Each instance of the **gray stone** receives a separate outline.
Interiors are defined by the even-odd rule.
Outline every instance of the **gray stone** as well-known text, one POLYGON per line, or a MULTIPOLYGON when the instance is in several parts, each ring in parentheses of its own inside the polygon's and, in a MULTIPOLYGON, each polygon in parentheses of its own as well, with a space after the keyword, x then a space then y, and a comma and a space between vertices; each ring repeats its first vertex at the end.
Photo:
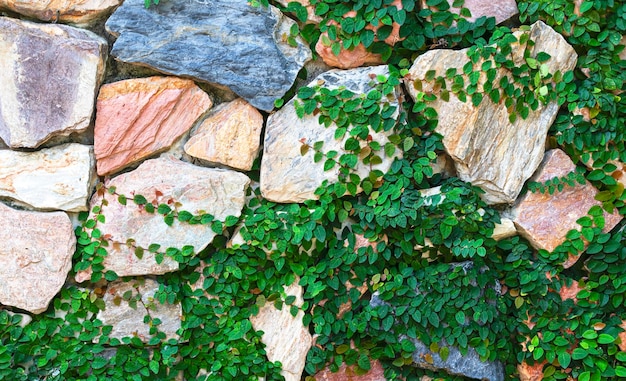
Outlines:
POLYGON ((8 150, 0 150, 0 197, 7 197, 18 202, 37 209, 47 210, 82 211, 87 210, 87 202, 91 192, 95 163, 92 147, 78 144, 67 144, 33 152, 19 152, 8 150))
MULTIPOLYGON (((443 135, 444 148, 454 161, 459 178, 481 188, 486 192, 482 197, 487 203, 493 204, 514 202, 521 190, 525 181, 532 175, 542 159, 547 132, 556 117, 558 106, 555 101, 544 105, 540 103, 535 111, 530 111, 526 119, 519 118, 512 124, 509 120, 509 113, 503 102, 495 104, 486 96, 477 108, 470 101, 462 102, 452 94, 448 102, 439 99, 429 104, 437 110, 439 122, 436 131, 443 135)), ((564 38, 542 22, 538 21, 530 27, 530 37, 536 44, 529 48, 531 58, 542 52, 548 52, 552 57, 546 62, 549 72, 553 73, 559 70, 563 73, 574 68, 577 56, 573 48, 566 42, 564 38)), ((433 83, 425 80, 427 71, 435 70, 438 75, 445 75, 447 68, 457 68, 457 73, 462 73, 463 66, 469 61, 466 50, 432 50, 418 57, 414 63, 407 78, 410 82, 421 81, 423 92, 433 91, 433 83)), ((519 66, 524 60, 524 50, 515 42, 512 46, 513 59, 519 66)), ((494 83, 498 83, 500 78, 505 75, 510 76, 505 68, 499 68, 494 83)), ((413 86, 408 86, 409 92, 414 99, 420 92, 413 86)), ((514 34, 519 38, 523 32, 518 31, 514 34)), ((475 67, 480 68, 482 62, 478 62, 475 67)))
MULTIPOLYGON (((130 199, 135 195, 142 195, 150 202, 156 205, 168 203, 173 209, 178 202, 178 211, 186 210, 193 214, 207 213, 213 215, 216 220, 224 221, 227 216, 239 216, 245 201, 245 192, 250 180, 247 176, 234 171, 200 167, 169 157, 165 157, 146 161, 134 170, 111 179, 105 183, 105 187, 115 187, 117 193, 126 195, 130 199)), ((215 236, 210 224, 195 224, 181 223, 176 219, 170 227, 163 220, 163 216, 157 213, 149 214, 129 200, 126 206, 120 204, 117 200, 117 195, 103 194, 95 194, 91 201, 91 206, 100 205, 104 196, 109 204, 102 207, 106 222, 97 224, 100 232, 112 242, 107 249, 108 253, 104 261, 105 270, 115 271, 119 276, 159 274, 178 270, 178 262, 167 256, 159 265, 153 254, 146 251, 141 260, 136 256, 133 248, 126 245, 128 239, 133 239, 136 245, 146 249, 152 244, 160 244, 162 251, 170 247, 181 249, 187 245, 193 246, 196 252, 205 248, 215 236)), ((76 280, 81 281, 86 278, 79 273, 76 280)))
POLYGON ((111 53, 117 60, 151 67, 161 72, 187 77, 229 88, 257 108, 268 111, 273 109, 275 99, 282 97, 293 84, 300 69, 312 55, 304 40, 297 39, 298 47, 291 47, 283 38, 283 34, 288 34, 294 22, 286 17, 275 7, 252 7, 244 0, 216 0, 211 2, 180 0, 162 1, 146 10, 143 0, 126 0, 107 21, 106 29, 118 38, 111 53))
POLYGON ((44 312, 53 298, 61 289, 71 268, 71 260, 75 250, 76 241, 71 221, 65 213, 61 212, 47 213, 15 210, 0 202, 0 243, 0 303, 23 309, 35 314, 44 312))
MULTIPOLYGON (((98 312, 97 317, 104 325, 112 325, 112 330, 108 338, 138 337, 147 344, 151 337, 149 332, 150 328, 149 324, 144 323, 144 317, 148 315, 161 320, 158 329, 166 335, 166 339, 179 339, 177 332, 181 325, 182 310, 180 304, 162 304, 153 298, 160 285, 153 279, 136 279, 126 282, 120 280, 110 283, 103 298, 105 305, 105 309, 98 312), (123 297, 126 292, 134 302, 130 302, 123 297)), ((93 342, 97 342, 99 338, 95 338, 93 342)))
MULTIPOLYGON (((348 134, 340 140, 334 138, 337 126, 333 123, 328 128, 319 123, 318 115, 305 115, 303 119, 299 119, 292 99, 280 110, 270 116, 267 121, 264 142, 264 152, 260 173, 261 193, 266 199, 276 202, 300 202, 316 198, 314 192, 326 180, 333 184, 338 181, 339 169, 337 165, 329 171, 323 171, 324 160, 314 163, 314 150, 310 149, 305 155, 300 154, 303 141, 312 146, 315 142, 323 141, 322 151, 327 152, 333 150, 338 152, 337 159, 346 152, 343 147, 348 134)), ((309 86, 323 83, 323 87, 332 89, 342 86, 356 94, 365 94, 371 90, 371 76, 388 74, 387 66, 376 66, 346 70, 330 70, 317 77, 309 86)), ((388 171, 395 157, 387 157, 381 152, 382 163, 371 167, 384 172, 388 171)), ((378 142, 383 146, 389 141, 387 135, 392 131, 375 132, 371 129, 372 140, 378 142)), ((359 162, 357 166, 357 172, 362 179, 370 173, 370 166, 359 162)), ((390 105, 398 107, 398 100, 396 96, 389 100, 390 105)))
POLYGON ((103 78, 107 46, 104 39, 88 31, 62 25, 46 25, 0 17, 0 83, 2 87, 0 94, 0 138, 12 148, 20 147, 35 148, 54 136, 64 135, 85 130, 91 121, 96 93, 103 78))

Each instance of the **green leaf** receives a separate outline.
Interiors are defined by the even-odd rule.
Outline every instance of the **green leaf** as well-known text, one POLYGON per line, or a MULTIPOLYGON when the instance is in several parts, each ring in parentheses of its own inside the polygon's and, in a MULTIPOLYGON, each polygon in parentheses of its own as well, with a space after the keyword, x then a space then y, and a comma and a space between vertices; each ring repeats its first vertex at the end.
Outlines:
POLYGON ((459 325, 464 325, 466 317, 464 312, 463 311, 459 311, 455 314, 455 318, 459 325))
POLYGON ((607 334, 603 333, 599 335, 597 340, 599 344, 610 344, 614 342, 615 341, 615 337, 612 337, 614 336, 607 334))
POLYGON ((149 363, 149 367, 151 371, 155 374, 158 374, 159 372, 159 363, 155 360, 151 360, 149 363))
POLYGON ((562 368, 567 369, 571 361, 571 357, 570 354, 564 351, 558 354, 558 361, 562 368))
POLYGON ((576 348, 572 353, 572 359, 576 360, 580 360, 584 358, 588 355, 588 352, 585 350, 581 348, 576 348))
POLYGON ((135 195, 133 198, 133 202, 138 205, 145 205, 147 202, 146 198, 144 196, 140 195, 135 195))

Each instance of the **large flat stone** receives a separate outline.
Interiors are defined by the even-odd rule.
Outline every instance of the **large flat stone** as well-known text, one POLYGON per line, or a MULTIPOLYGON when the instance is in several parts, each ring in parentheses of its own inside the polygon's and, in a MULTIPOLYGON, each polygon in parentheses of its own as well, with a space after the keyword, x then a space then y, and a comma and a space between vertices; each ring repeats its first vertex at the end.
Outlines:
POLYGON ((237 169, 247 171, 251 169, 254 161, 259 152, 260 146, 261 133, 263 126, 263 115, 243 99, 237 100, 220 105, 209 113, 207 117, 193 130, 190 138, 184 146, 184 150, 189 155, 216 164, 221 164, 237 169))
MULTIPOLYGON (((326 180, 335 184, 338 180, 339 170, 338 165, 327 171, 323 171, 324 160, 314 163, 314 150, 310 149, 305 155, 301 154, 302 141, 312 146, 315 142, 323 141, 322 151, 327 152, 333 150, 338 152, 337 159, 345 152, 344 145, 349 134, 340 140, 334 138, 337 127, 334 123, 327 127, 319 123, 319 115, 305 115, 303 119, 299 119, 292 99, 280 110, 270 116, 267 121, 264 142, 264 151, 260 175, 261 193, 266 199, 277 202, 298 202, 316 198, 314 192, 326 180)), ((331 89, 343 86, 357 95, 365 94, 371 90, 371 75, 385 75, 389 73, 386 66, 377 66, 347 70, 331 70, 320 75, 308 85, 312 87, 318 83, 324 83, 323 86, 331 89)), ((388 171, 394 158, 387 157, 381 152, 382 164, 373 165, 371 169, 378 169, 384 172, 388 171)), ((388 142, 387 135, 393 132, 374 132, 370 127, 372 140, 378 142, 383 146, 388 142)), ((370 165, 357 164, 357 173, 364 179, 370 172, 370 165)), ((398 106, 398 99, 394 97, 389 101, 391 106, 398 106)))
MULTIPOLYGON (((594 199, 599 191, 588 182, 584 185, 570 186, 566 185, 562 191, 556 191, 551 195, 547 193, 535 193, 529 192, 519 199, 511 210, 510 215, 515 224, 520 235, 528 239, 534 248, 552 251, 566 240, 566 235, 568 231, 573 229, 580 230, 581 226, 576 221, 580 218, 586 216, 589 210, 595 205, 602 205, 594 199)), ((555 177, 563 177, 577 168, 565 152, 555 149, 547 152, 535 175, 530 180, 537 182, 545 182, 555 177)), ((609 214, 604 212, 605 224, 603 231, 608 232, 624 218, 617 213, 609 214)), ((577 260, 579 256, 570 256, 563 265, 566 268, 571 267, 577 260)))
POLYGON ((7 197, 36 209, 48 210, 55 209, 75 212, 87 210, 87 201, 91 194, 92 182, 94 174, 95 162, 92 147, 78 144, 67 144, 33 152, 20 152, 8 150, 0 150, 0 197, 7 197))
POLYGON ((94 149, 96 157, 98 174, 102 176, 114 173, 151 155, 168 149, 174 141, 191 128, 196 119, 212 106, 212 102, 208 95, 190 80, 173 77, 158 77, 151 77, 125 80, 101 86, 97 101, 97 113, 94 131, 94 149))
MULTIPOLYGON (((158 205, 169 201, 181 203, 178 210, 186 210, 193 214, 203 212, 213 215, 217 220, 224 221, 227 216, 239 216, 245 201, 245 191, 250 181, 247 176, 235 171, 199 167, 171 158, 166 157, 146 161, 133 171, 118 176, 105 182, 107 187, 115 187, 117 193, 126 195, 131 198, 133 194, 142 195, 150 202, 154 202, 158 205)), ((175 220, 171 227, 163 221, 163 216, 158 214, 149 214, 129 200, 125 207, 117 201, 117 196, 106 193, 103 195, 95 194, 91 201, 91 205, 100 205, 103 196, 109 203, 101 208, 107 222, 97 224, 103 236, 108 236, 112 242, 122 243, 117 245, 112 244, 107 248, 108 254, 104 261, 105 270, 115 271, 119 276, 157 274, 178 270, 178 263, 166 255, 161 265, 157 263, 152 253, 145 252, 141 260, 136 256, 133 249, 126 246, 127 239, 134 239, 136 245, 147 249, 152 244, 160 244, 163 251, 171 246, 180 249, 187 244, 193 246, 197 252, 205 248, 215 236, 210 224, 198 224, 192 225, 175 220)))
MULTIPOLYGON (((304 311, 299 310, 295 317, 290 314, 289 306, 283 306, 282 310, 278 310, 271 302, 262 307, 257 315, 250 318, 253 328, 258 331, 263 331, 262 342, 266 345, 267 359, 273 362, 278 361, 282 363, 281 375, 288 381, 301 381, 307 354, 312 345, 312 336, 302 322, 304 311)), ((285 289, 285 293, 296 297, 294 304, 300 308, 303 304, 303 288, 295 282, 285 289)))
POLYGON ((94 102, 97 90, 103 78, 107 46, 104 39, 88 31, 62 25, 41 24, 0 17, 0 83, 2 87, 0 94, 0 138, 11 148, 21 147, 36 148, 51 137, 85 130, 89 125, 92 117, 94 102))
POLYGON ((294 22, 286 17, 275 7, 252 7, 244 0, 214 0, 209 3, 183 0, 162 1, 146 10, 143 0, 126 0, 107 21, 106 29, 118 38, 111 53, 117 60, 147 66, 162 72, 187 77, 229 88, 257 108, 268 111, 274 108, 274 100, 283 96, 293 84, 298 73, 311 54, 305 42, 298 37, 297 47, 293 47, 283 40, 283 33, 289 34, 289 30, 294 22))
MULTIPOLYGON (((484 16, 488 18, 494 17, 497 25, 519 14, 516 0, 502 0, 498 1, 484 0, 464 0, 462 7, 470 10, 471 16, 466 18, 467 21, 474 22, 479 18, 484 16)), ((446 0, 450 6, 450 12, 460 14, 461 8, 453 7, 454 0, 446 0)), ((422 8, 427 8, 426 1, 421 0, 422 8)))
MULTIPOLYGON (((545 105, 541 104, 524 119, 518 116, 514 123, 510 123, 508 111, 503 102, 495 104, 486 96, 478 107, 474 107, 471 101, 463 102, 451 94, 448 102, 439 99, 429 104, 437 110, 439 122, 436 131, 443 135, 444 148, 454 161, 459 178, 481 188, 486 192, 482 197, 488 204, 513 203, 519 194, 525 181, 532 175, 542 159, 547 132, 556 117, 558 106, 556 102, 551 102, 545 105)), ((530 37, 536 44, 529 49, 531 58, 542 52, 548 52, 552 57, 546 63, 551 74, 559 70, 563 73, 575 67, 577 56, 574 50, 563 37, 542 22, 537 22, 531 26, 530 37)), ((463 73, 462 67, 469 61, 466 50, 432 50, 418 57, 411 68, 407 79, 412 82, 417 80, 423 84, 422 92, 433 91, 433 83, 425 80, 427 71, 435 70, 438 75, 445 75, 447 68, 457 68, 457 73, 463 73)), ((524 50, 516 42, 512 47, 514 62, 523 62, 524 50)), ((500 68, 493 82, 497 84, 502 76, 512 77, 505 69, 500 68)), ((409 92, 414 99, 418 92, 414 86, 408 85, 409 92)), ((522 32, 518 31, 514 34, 519 38, 522 32)), ((481 61, 475 65, 480 71, 481 61)))
POLYGON ((177 331, 181 326, 182 309, 179 303, 173 304, 161 304, 158 300, 154 300, 154 294, 159 290, 159 285, 154 279, 137 279, 126 282, 120 280, 110 283, 103 298, 105 305, 105 309, 98 312, 96 318, 102 321, 103 325, 112 325, 112 330, 108 338, 138 337, 146 344, 152 337, 149 332, 150 328, 149 324, 144 323, 144 317, 148 315, 161 320, 158 330, 166 334, 166 339, 179 339, 177 331), (126 292, 130 298, 125 299, 124 296, 126 292), (129 303, 129 299, 135 300, 129 303))
POLYGON ((82 26, 86 26, 105 16, 121 3, 124 0, 57 0, 35 1, 13 0, 0 0, 0 9, 6 9, 20 14, 47 22, 55 22, 68 23, 82 26))
POLYGON ((0 303, 16 307, 37 314, 44 312, 53 298, 61 289, 71 268, 71 261, 75 250, 76 240, 71 221, 65 213, 61 212, 44 213, 40 212, 18 211, 0 203, 0 250, 0 303))

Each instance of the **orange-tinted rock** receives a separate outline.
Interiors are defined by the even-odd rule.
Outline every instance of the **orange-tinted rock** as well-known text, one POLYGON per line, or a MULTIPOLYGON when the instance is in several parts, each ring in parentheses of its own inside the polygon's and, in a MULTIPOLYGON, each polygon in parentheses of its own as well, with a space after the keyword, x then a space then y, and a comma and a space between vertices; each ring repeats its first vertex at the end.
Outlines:
POLYGON ((90 24, 110 12, 122 2, 122 0, 58 0, 36 1, 12 0, 0 0, 0 9, 6 9, 15 12, 47 22, 57 22, 74 24, 82 26, 90 24))
POLYGON ((519 375, 520 381, 539 381, 543 380, 543 367, 546 363, 545 359, 542 363, 537 362, 531 365, 524 361, 520 364, 518 364, 517 368, 519 375))
MULTIPOLYGON (((354 68, 366 65, 377 65, 383 62, 381 55, 373 53, 367 51, 366 47, 361 43, 349 49, 344 48, 343 42, 340 41, 341 48, 338 55, 334 54, 330 45, 323 44, 323 40, 328 40, 328 33, 324 32, 320 37, 315 47, 316 51, 325 63, 330 66, 345 69, 354 68)), ((394 22, 392 25, 392 31, 388 37, 383 41, 392 47, 396 43, 401 40, 400 35, 400 25, 394 22)), ((398 9, 402 9, 402 4, 401 0, 394 0, 389 6, 394 6, 398 9)), ((355 10, 345 13, 344 18, 354 17, 356 14, 355 10)), ((370 24, 366 28, 376 33, 379 27, 375 27, 370 24)), ((338 23, 332 20, 327 25, 337 25, 338 23)))
POLYGON ((191 137, 184 147, 186 153, 194 157, 218 164, 222 164, 233 168, 247 171, 251 169, 254 161, 259 152, 261 131, 263 126, 263 116, 253 107, 243 99, 239 99, 219 106, 210 113, 192 133, 191 137))
POLYGON ((385 381, 384 370, 380 362, 376 360, 370 360, 371 367, 370 370, 365 373, 358 372, 356 367, 354 365, 348 366, 344 363, 339 367, 338 371, 333 373, 328 367, 315 374, 313 378, 317 381, 385 381))
MULTIPOLYGON (((587 181, 585 185, 577 185, 573 187, 566 185, 563 190, 552 195, 529 192, 519 199, 512 210, 512 218, 516 225, 520 234, 529 240, 534 248, 552 251, 566 240, 566 235, 568 231, 573 229, 580 230, 580 226, 576 221, 580 218, 586 216, 591 207, 600 203, 593 198, 599 192, 587 181)), ((530 180, 537 182, 545 182, 555 177, 562 177, 575 170, 575 165, 563 151, 556 149, 547 152, 536 172, 530 180)), ((622 218, 618 213, 609 214, 605 212, 605 226, 603 231, 610 231, 622 218)), ((562 265, 566 268, 571 267, 576 261, 578 257, 572 256, 562 265)))
POLYGON ((626 319, 625 321, 624 319, 620 325, 620 328, 624 329, 625 331, 623 331, 618 334, 618 338, 622 341, 618 344, 619 349, 622 351, 626 351, 626 319))
POLYGON ((112 174, 151 155, 168 149, 176 139, 190 129, 199 116, 212 106, 209 96, 190 80, 173 77, 150 77, 116 82, 102 86, 97 101, 97 114, 94 132, 94 149, 97 162, 97 171, 100 176, 112 174))

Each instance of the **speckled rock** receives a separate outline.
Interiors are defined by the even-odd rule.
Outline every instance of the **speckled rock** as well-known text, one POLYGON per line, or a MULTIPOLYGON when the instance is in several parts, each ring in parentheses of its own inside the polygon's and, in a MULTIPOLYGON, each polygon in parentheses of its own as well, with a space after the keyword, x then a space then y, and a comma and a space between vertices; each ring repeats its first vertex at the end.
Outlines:
MULTIPOLYGON (((448 102, 439 99, 429 104, 437 110, 439 122, 436 131, 443 135, 443 145, 454 161, 459 178, 483 189, 486 193, 480 196, 489 204, 507 203, 511 204, 515 201, 527 179, 532 175, 542 159, 547 131, 557 116, 558 108, 556 101, 544 105, 540 103, 535 111, 530 111, 526 120, 519 117, 513 124, 509 120, 509 113, 503 102, 495 104, 487 97, 475 108, 470 100, 462 102, 452 94, 448 102)), ((427 92, 432 90, 433 83, 425 80, 427 71, 435 70, 438 75, 445 75, 447 68, 457 68, 457 73, 463 73, 462 67, 469 61, 466 50, 451 50, 441 49, 427 52, 416 59, 406 80, 414 83, 408 86, 409 92, 414 99, 418 94, 418 82, 422 87, 421 91, 427 92)), ((535 45, 529 49, 531 58, 539 52, 549 52, 552 57, 545 63, 552 74, 558 70, 565 72, 574 68, 577 56, 574 50, 561 35, 557 33, 544 23, 539 21, 532 25, 529 34, 535 45)), ((513 61, 523 62, 524 50, 516 42, 512 47, 513 61)), ((498 83, 501 77, 508 75, 506 69, 499 68, 493 83, 498 83)), ((523 32, 518 31, 514 34, 519 38, 523 32)), ((482 62, 478 62, 475 67, 480 68, 482 62)))
POLYGON ((94 149, 97 161, 97 171, 100 176, 108 175, 117 172, 126 167, 151 155, 168 149, 174 141, 191 128, 196 120, 213 105, 208 95, 190 80, 173 77, 149 77, 121 81, 101 86, 97 101, 97 112, 94 133, 94 149))
MULTIPOLYGON (((497 25, 519 14, 516 0, 500 0, 496 2, 488 0, 464 0, 463 8, 467 8, 470 12, 471 16, 466 18, 467 21, 474 22, 479 18, 483 16, 488 17, 494 17, 497 25)), ((450 12, 459 14, 461 9, 453 6, 454 0, 446 0, 450 6, 450 12)), ((422 0, 422 8, 427 7, 425 0, 422 0)))
POLYGON ((0 250, 0 303, 16 307, 37 314, 45 311, 50 302, 62 287, 71 268, 71 261, 75 250, 76 240, 71 222, 68 216, 62 212, 47 213, 16 210, 0 203, 0 250))
POLYGON ((122 3, 123 0, 42 0, 36 1, 14 0, 0 0, 0 9, 4 9, 19 13, 26 16, 35 18, 47 22, 54 22, 67 23, 82 26, 86 26, 105 16, 122 3))
MULTIPOLYGON (((266 126, 263 157, 260 174, 261 192, 266 199, 277 202, 298 202, 316 198, 314 192, 326 179, 331 183, 337 182, 339 171, 337 166, 327 171, 323 170, 324 161, 314 162, 314 150, 310 149, 305 155, 301 154, 302 141, 312 146, 315 142, 323 141, 322 151, 327 152, 333 150, 338 152, 337 158, 345 152, 344 143, 348 136, 340 140, 334 138, 337 126, 333 124, 327 127, 320 123, 317 115, 305 115, 302 119, 298 119, 293 98, 280 110, 270 116, 266 126)), ((386 65, 345 70, 331 70, 322 74, 312 81, 310 86, 323 82, 323 86, 331 89, 343 86, 357 95, 366 93, 371 90, 371 75, 384 75, 388 73, 386 65)), ((395 157, 387 157, 381 152, 382 163, 372 167, 387 172, 395 157)), ((372 141, 378 141, 383 147, 388 141, 387 135, 392 132, 377 132, 371 131, 372 141)), ((359 163, 356 169, 362 179, 370 173, 370 166, 359 163)), ((398 106, 398 98, 389 99, 390 106, 398 106)))
MULTIPOLYGON (((602 205, 593 198, 599 192, 587 181, 585 185, 577 185, 573 187, 566 185, 563 190, 552 195, 528 192, 516 202, 509 214, 515 224, 520 235, 524 236, 537 249, 552 251, 558 246, 565 241, 567 232, 572 229, 580 230, 580 225, 575 222, 586 214, 593 205, 602 205)), ((563 151, 556 149, 547 152, 540 166, 531 181, 544 182, 555 177, 563 177, 576 169, 575 165, 563 151)), ((605 212, 605 232, 609 231, 624 218, 617 213, 609 214, 605 212)), ((571 255, 563 265, 566 268, 571 267, 579 257, 571 255)))
POLYGON ((2 87, 0 94, 0 138, 10 147, 35 148, 54 136, 64 135, 85 130, 91 121, 96 93, 104 75, 107 48, 107 44, 104 39, 89 31, 62 25, 41 24, 0 17, 0 83, 2 87))
POLYGON ((235 169, 247 171, 251 169, 254 161, 259 152, 261 135, 263 124, 263 116, 253 107, 242 98, 231 102, 220 105, 209 113, 207 117, 192 131, 190 138, 184 146, 185 152, 189 155, 212 163, 225 165, 235 169))
POLYGON ((162 1, 146 10, 143 0, 126 0, 107 21, 105 28, 117 38, 111 53, 119 61, 151 67, 161 72, 187 77, 229 88, 257 108, 267 111, 274 109, 274 100, 283 96, 293 84, 300 69, 311 56, 309 48, 301 38, 296 38, 297 46, 293 47, 283 40, 283 34, 289 35, 293 21, 285 16, 275 7, 251 7, 246 0, 214 0, 207 2, 180 0, 162 1))
POLYGON ((95 163, 92 147, 78 144, 66 144, 33 152, 20 152, 8 150, 0 150, 0 197, 6 197, 36 209, 47 210, 82 211, 87 210, 87 201, 91 194, 95 163))

